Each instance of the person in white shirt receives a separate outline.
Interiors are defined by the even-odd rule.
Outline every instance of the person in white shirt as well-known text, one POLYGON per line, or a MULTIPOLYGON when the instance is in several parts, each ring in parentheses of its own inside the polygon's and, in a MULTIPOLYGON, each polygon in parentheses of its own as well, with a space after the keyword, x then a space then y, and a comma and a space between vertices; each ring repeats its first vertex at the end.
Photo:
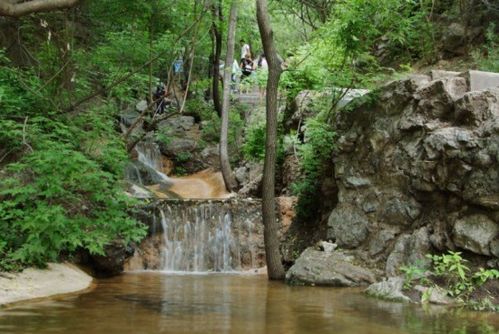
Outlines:
POLYGON ((245 43, 244 40, 240 40, 241 46, 242 44, 241 51, 241 61, 246 58, 246 54, 249 54, 251 58, 251 52, 249 44, 245 43))

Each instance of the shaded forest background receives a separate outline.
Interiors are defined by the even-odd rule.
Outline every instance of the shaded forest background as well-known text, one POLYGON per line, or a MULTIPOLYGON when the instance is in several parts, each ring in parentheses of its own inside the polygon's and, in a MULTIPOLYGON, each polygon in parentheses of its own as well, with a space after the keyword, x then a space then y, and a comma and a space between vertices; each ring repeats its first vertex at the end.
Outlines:
MULTIPOLYGON (((169 83, 180 92, 179 107, 219 128, 219 56, 225 49, 230 1, 196 0, 106 1, 86 0, 69 9, 27 15, 19 18, 0 17, 0 188, 0 269, 16 270, 28 265, 42 265, 81 250, 96 254, 103 253, 105 246, 114 241, 127 244, 145 237, 145 227, 130 216, 137 203, 124 195, 123 170, 130 157, 130 147, 138 138, 123 136, 119 125, 120 113, 142 99, 152 100, 152 94, 158 80, 169 83), (175 79, 171 70, 173 62, 180 58, 184 61, 184 73, 175 79)), ((498 36, 499 6, 490 0, 406 0, 347 0, 286 0, 270 2, 269 12, 274 26, 276 46, 287 67, 280 81, 280 93, 290 101, 303 89, 334 91, 335 87, 374 88, 382 82, 431 67, 457 70, 471 68, 499 72, 499 40, 498 36)), ((325 101, 322 111, 307 126, 308 141, 298 149, 304 177, 296 182, 294 192, 300 196, 299 212, 304 220, 317 211, 310 199, 316 191, 316 182, 328 161, 334 140, 330 122, 335 103, 336 99, 325 101)), ((236 39, 248 41, 256 54, 262 51, 256 20, 254 1, 245 0, 240 5, 236 39)), ((241 154, 230 159, 263 159, 263 123, 245 129, 245 140, 241 154)), ((238 113, 231 113, 229 126, 234 133, 246 126, 238 113)), ((280 146, 296 141, 296 133, 278 138, 280 146)), ((158 140, 169 140, 163 133, 157 133, 158 140)))

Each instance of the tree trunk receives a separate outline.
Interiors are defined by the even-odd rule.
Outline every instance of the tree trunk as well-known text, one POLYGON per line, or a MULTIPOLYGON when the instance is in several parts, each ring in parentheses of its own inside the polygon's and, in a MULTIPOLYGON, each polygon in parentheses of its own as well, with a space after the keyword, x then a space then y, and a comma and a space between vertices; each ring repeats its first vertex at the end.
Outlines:
POLYGON ((221 116, 222 112, 222 105, 220 97, 219 82, 219 73, 220 63, 222 44, 222 33, 220 28, 222 19, 222 10, 220 0, 218 3, 213 5, 213 18, 212 27, 214 42, 215 45, 214 50, 212 68, 212 95, 213 99, 214 107, 218 115, 221 116))
MULTIPOLYGON (((150 60, 148 71, 148 103, 152 103, 153 101, 153 78, 152 80, 153 74, 153 62, 151 61, 150 60)), ((149 60, 153 59, 153 23, 154 11, 154 7, 153 7, 150 19, 149 26, 149 60)))
POLYGON ((277 109, 278 85, 282 71, 281 66, 281 62, 277 54, 273 39, 273 33, 270 22, 267 5, 267 0, 256 0, 257 10, 257 19, 264 51, 269 67, 269 71, 266 92, 266 133, 265 156, 263 177, 262 202, 262 209, 264 228, 264 237, 268 276, 272 280, 280 280, 284 279, 285 273, 282 263, 279 247, 278 232, 278 222, 276 221, 275 206, 275 175, 276 153, 277 131, 277 109))
POLYGON ((220 140, 220 161, 222 173, 226 188, 230 192, 235 186, 235 180, 233 176, 228 155, 228 127, 229 123, 230 93, 232 68, 232 64, 234 60, 235 32, 236 31, 237 15, 239 0, 233 0, 231 5, 229 21, 229 25, 227 39, 227 51, 224 68, 223 89, 223 97, 221 123, 220 140))

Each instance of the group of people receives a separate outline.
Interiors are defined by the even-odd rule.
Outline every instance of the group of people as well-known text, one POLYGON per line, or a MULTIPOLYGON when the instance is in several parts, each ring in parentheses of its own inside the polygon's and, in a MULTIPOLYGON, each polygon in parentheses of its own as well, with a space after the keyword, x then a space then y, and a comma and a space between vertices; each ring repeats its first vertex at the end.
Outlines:
POLYGON ((256 59, 253 58, 250 46, 243 40, 241 40, 241 56, 240 61, 234 60, 232 68, 232 75, 233 87, 235 87, 241 82, 242 86, 242 90, 256 80, 261 87, 265 80, 266 82, 266 77, 268 69, 268 64, 264 53, 260 54, 256 59), (255 80, 251 79, 255 78, 255 80))
MULTIPOLYGON (((266 84, 268 69, 268 64, 264 53, 262 53, 255 59, 253 58, 250 45, 243 40, 241 40, 241 55, 240 60, 234 60, 232 67, 232 92, 242 91, 243 93, 248 91, 253 87, 258 85, 260 93, 260 97, 263 98, 266 84)), ((164 113, 165 109, 172 105, 173 101, 170 97, 170 93, 162 82, 159 82, 153 95, 154 100, 156 103, 156 113, 164 113)), ((176 60, 172 68, 175 75, 179 75, 183 70, 183 62, 181 58, 176 60)), ((223 77, 223 71, 221 71, 219 76, 223 77)), ((221 70, 223 70, 223 65, 221 65, 221 70)))

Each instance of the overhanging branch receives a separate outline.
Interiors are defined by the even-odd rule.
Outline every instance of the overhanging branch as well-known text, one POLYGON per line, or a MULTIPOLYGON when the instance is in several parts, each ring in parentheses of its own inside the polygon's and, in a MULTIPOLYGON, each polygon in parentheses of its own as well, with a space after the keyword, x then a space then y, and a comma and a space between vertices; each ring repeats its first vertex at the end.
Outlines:
POLYGON ((33 0, 22 2, 7 0, 0 0, 0 16, 7 16, 16 18, 33 13, 49 11, 57 10, 66 8, 70 8, 76 5, 80 0, 33 0))

